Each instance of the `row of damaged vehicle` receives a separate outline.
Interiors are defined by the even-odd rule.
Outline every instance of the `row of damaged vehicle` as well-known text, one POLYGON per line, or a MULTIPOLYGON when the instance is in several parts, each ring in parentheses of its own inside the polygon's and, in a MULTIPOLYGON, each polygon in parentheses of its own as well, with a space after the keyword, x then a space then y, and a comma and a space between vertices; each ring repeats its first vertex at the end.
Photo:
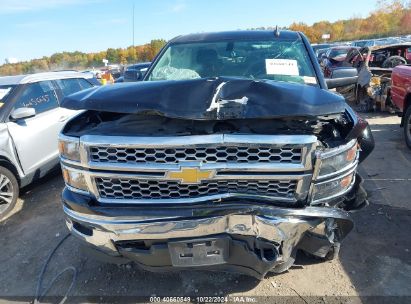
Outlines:
POLYGON ((326 78, 336 78, 341 77, 341 75, 354 77, 358 75, 357 84, 338 89, 359 111, 386 111, 392 113, 397 113, 399 109, 392 101, 391 94, 391 76, 393 69, 397 66, 411 64, 411 42, 405 43, 377 46, 366 46, 361 48, 349 46, 339 46, 331 48, 319 59, 321 67, 326 78))
POLYGON ((353 41, 337 42, 330 43, 312 44, 312 48, 319 58, 323 54, 329 49, 334 47, 343 46, 349 46, 361 48, 366 47, 370 47, 388 45, 406 43, 411 43, 411 35, 407 35, 399 37, 390 37, 374 39, 360 40, 353 41))
POLYGON ((330 48, 320 59, 320 65, 326 78, 330 78, 351 77, 356 79, 355 83, 337 89, 356 110, 365 112, 372 111, 376 111, 389 112, 393 114, 398 114, 401 118, 401 127, 403 127, 405 142, 410 149, 411 146, 411 43, 402 43, 380 46, 366 46, 361 48, 349 46, 338 46, 330 48))

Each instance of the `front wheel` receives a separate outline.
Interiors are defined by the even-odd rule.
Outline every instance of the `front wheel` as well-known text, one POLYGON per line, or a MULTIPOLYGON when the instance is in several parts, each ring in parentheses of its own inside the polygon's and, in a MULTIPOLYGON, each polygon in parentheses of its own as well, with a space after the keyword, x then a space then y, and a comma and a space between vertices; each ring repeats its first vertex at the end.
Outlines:
POLYGON ((17 202, 18 197, 19 193, 19 188, 17 180, 15 176, 11 171, 4 167, 0 167, 0 220, 4 219, 14 208, 17 202))
POLYGON ((411 106, 409 106, 405 114, 404 118, 404 122, 403 127, 404 125, 404 131, 405 141, 408 147, 411 149, 411 106))

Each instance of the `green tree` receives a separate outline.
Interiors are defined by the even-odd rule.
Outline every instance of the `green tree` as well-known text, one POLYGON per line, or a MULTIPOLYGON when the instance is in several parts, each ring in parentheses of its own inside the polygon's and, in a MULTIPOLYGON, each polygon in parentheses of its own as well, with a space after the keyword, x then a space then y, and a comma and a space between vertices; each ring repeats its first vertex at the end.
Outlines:
POLYGON ((108 48, 107 51, 107 55, 106 53, 107 58, 106 58, 109 62, 110 63, 118 63, 119 61, 119 57, 118 52, 117 50, 112 48, 108 48))

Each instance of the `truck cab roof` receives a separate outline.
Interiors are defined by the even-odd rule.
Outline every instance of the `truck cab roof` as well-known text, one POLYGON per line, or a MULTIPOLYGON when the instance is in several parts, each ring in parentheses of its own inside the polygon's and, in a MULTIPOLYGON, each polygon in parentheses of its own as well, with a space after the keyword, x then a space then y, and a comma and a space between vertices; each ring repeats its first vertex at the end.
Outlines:
POLYGON ((251 39, 270 40, 275 38, 285 40, 295 40, 301 38, 298 32, 291 31, 285 30, 278 30, 278 33, 274 30, 241 30, 236 31, 211 32, 203 33, 196 33, 178 36, 171 40, 170 43, 176 43, 199 42, 217 41, 232 40, 247 40, 251 39))

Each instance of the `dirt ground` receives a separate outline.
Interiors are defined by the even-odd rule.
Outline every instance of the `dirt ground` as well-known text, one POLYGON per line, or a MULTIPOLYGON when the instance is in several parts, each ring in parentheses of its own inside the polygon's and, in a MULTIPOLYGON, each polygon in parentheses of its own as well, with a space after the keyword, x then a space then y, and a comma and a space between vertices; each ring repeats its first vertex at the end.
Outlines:
MULTIPOLYGON (((197 296, 229 296, 230 301, 243 302, 318 303, 411 303, 411 151, 406 148, 398 117, 382 115, 368 116, 376 142, 376 150, 360 167, 370 198, 370 206, 354 214, 355 228, 343 243, 339 258, 331 262, 320 262, 300 254, 294 267, 282 275, 266 277, 262 282, 246 276, 222 273, 194 272, 168 273, 151 273, 140 270, 133 264, 118 266, 99 262, 84 255, 77 240, 71 236, 66 240, 53 257, 45 274, 44 286, 49 285, 51 279, 61 270, 69 266, 75 266, 77 274, 71 294, 79 297, 71 298, 72 302, 133 301, 149 301, 149 296, 191 296, 192 301, 197 296), (113 296, 144 296, 144 298, 113 298, 113 296)), ((14 215, 0 224, 0 302, 5 301, 27 302, 33 299, 40 271, 49 253, 67 233, 59 200, 63 182, 58 173, 39 182, 25 191, 21 197, 19 209, 14 215)), ((72 280, 72 272, 62 276, 50 290, 49 295, 64 295, 72 280)), ((56 302, 58 298, 46 300, 56 302)))

